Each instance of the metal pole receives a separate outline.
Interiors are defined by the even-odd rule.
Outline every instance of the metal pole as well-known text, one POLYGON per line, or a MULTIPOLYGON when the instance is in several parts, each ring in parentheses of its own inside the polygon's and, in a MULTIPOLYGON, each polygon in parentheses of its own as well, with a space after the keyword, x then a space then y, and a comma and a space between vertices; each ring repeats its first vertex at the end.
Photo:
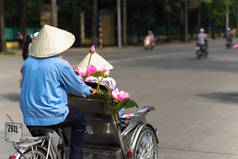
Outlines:
POLYGON ((81 37, 81 45, 83 45, 85 40, 85 17, 83 12, 81 12, 80 15, 81 19, 80 17, 80 22, 81 28, 80 26, 81 32, 80 31, 81 35, 80 33, 81 37))
POLYGON ((188 40, 188 0, 185 0, 185 42, 189 41, 188 40))
POLYGON ((123 45, 126 46, 127 44, 127 0, 123 0, 123 23, 122 21, 123 25, 122 23, 123 27, 123 34, 122 32, 123 36, 123 45))
POLYGON ((58 24, 57 20, 58 22, 57 15, 58 17, 57 12, 57 0, 51 0, 51 25, 57 27, 58 24))
POLYGON ((227 3, 226 10, 226 31, 229 27, 229 7, 227 3))
POLYGON ((118 46, 120 49, 122 45, 122 41, 121 28, 121 0, 117 0, 117 13, 118 27, 118 46))

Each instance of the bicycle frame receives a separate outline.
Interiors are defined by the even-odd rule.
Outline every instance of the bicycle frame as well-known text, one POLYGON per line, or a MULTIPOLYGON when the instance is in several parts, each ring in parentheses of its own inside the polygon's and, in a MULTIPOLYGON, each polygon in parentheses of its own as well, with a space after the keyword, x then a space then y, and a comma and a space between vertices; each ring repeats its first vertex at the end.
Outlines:
MULTIPOLYGON (((60 155, 59 152, 57 152, 55 145, 51 136, 49 135, 51 134, 46 134, 45 136, 37 137, 27 137, 19 143, 13 143, 13 146, 16 150, 17 152, 12 156, 15 156, 15 159, 18 159, 22 157, 26 159, 27 159, 25 155, 24 154, 26 151, 30 149, 33 154, 37 151, 38 148, 40 148, 46 151, 46 159, 48 159, 50 155, 51 159, 54 159, 54 156, 57 156, 58 159, 60 159, 60 155), (45 144, 47 143, 48 143, 46 147, 45 144)), ((60 136, 59 141, 61 141, 61 137, 63 136, 60 136)))

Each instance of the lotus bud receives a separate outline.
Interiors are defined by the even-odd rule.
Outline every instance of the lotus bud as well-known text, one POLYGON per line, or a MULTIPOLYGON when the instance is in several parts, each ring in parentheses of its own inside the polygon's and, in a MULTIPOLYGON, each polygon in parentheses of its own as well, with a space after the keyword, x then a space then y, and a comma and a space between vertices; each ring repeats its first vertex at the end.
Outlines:
POLYGON ((92 45, 89 51, 91 54, 95 53, 95 45, 92 45))

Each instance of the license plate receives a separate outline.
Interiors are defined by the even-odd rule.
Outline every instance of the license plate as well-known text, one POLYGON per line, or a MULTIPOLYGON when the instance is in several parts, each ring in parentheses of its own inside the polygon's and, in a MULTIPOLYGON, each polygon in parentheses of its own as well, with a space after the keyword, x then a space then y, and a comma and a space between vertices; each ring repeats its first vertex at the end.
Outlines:
POLYGON ((23 125, 20 123, 6 122, 5 125, 5 140, 9 142, 20 142, 22 138, 23 125))
POLYGON ((201 48, 199 47, 195 47, 195 50, 199 50, 201 48))

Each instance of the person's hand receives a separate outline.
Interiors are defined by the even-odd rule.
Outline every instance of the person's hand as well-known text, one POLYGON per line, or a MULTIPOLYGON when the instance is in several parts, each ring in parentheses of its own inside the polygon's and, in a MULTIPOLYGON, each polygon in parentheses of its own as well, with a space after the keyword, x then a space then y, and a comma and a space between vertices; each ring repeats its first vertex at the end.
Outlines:
POLYGON ((96 92, 96 89, 93 88, 93 92, 90 94, 92 95, 96 94, 97 90, 96 92))
POLYGON ((92 88, 93 92, 89 95, 86 97, 90 99, 90 97, 91 99, 93 95, 95 95, 97 91, 95 90, 97 89, 92 88))

